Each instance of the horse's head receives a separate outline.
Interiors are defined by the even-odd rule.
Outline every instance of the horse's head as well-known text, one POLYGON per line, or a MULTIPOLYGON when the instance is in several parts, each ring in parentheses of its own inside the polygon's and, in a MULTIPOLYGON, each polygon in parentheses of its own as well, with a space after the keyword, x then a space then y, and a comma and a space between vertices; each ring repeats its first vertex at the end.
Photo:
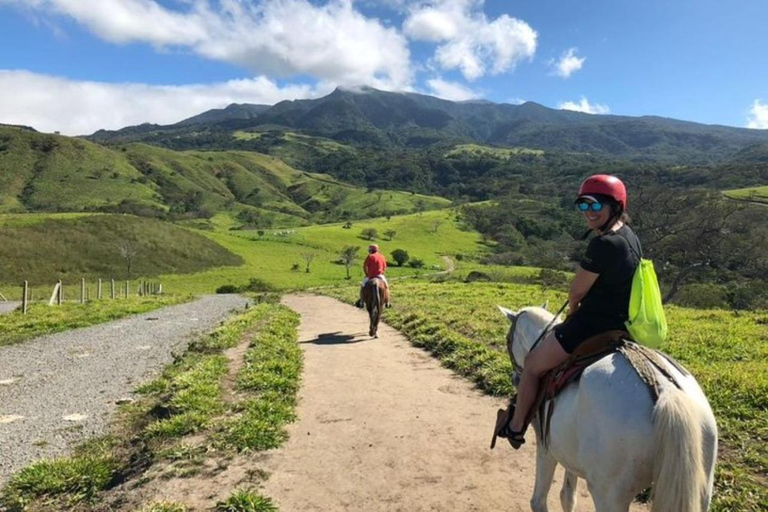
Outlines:
POLYGON ((513 383, 517 387, 522 374, 525 358, 542 332, 553 319, 553 315, 546 310, 547 303, 540 307, 526 307, 517 312, 498 306, 500 311, 507 317, 511 324, 506 338, 507 342, 507 350, 514 368, 513 383))

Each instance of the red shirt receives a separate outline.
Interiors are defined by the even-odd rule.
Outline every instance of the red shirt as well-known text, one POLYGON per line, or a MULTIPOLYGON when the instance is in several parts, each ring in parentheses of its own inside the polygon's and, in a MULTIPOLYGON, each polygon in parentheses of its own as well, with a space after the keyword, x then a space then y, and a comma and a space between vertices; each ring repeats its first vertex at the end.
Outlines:
POLYGON ((365 274, 368 278, 372 278, 381 274, 383 274, 387 267, 386 258, 379 252, 375 253, 369 254, 364 263, 364 268, 365 274))

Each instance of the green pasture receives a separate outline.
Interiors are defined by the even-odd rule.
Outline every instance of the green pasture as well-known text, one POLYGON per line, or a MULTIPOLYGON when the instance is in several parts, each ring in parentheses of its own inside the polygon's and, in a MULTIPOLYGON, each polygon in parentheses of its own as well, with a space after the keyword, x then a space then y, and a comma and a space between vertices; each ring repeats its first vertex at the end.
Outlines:
POLYGON ((761 187, 750 187, 746 188, 729 190, 724 192, 725 196, 735 199, 751 201, 763 203, 768 203, 768 186, 763 186, 761 187))
POLYGON ((481 156, 490 157, 498 159, 507 159, 522 155, 527 155, 540 156, 544 155, 544 151, 522 147, 510 148, 506 148, 486 146, 475 144, 461 144, 456 146, 444 155, 446 158, 469 156, 481 156))
MULTIPOLYGON (((280 230, 263 230, 262 236, 256 231, 199 231, 244 260, 243 266, 215 268, 192 274, 166 274, 159 278, 169 293, 210 293, 223 284, 245 285, 253 278, 259 279, 272 288, 285 290, 334 285, 346 280, 345 266, 339 262, 341 250, 346 246, 360 246, 359 257, 350 267, 351 280, 358 283, 363 274, 361 269, 366 247, 372 242, 361 237, 362 229, 375 228, 380 234, 389 229, 396 231, 393 241, 376 239, 391 264, 386 274, 390 277, 399 277, 437 272, 446 266, 441 256, 446 255, 455 260, 457 254, 476 255, 485 249, 476 233, 461 230, 451 210, 439 210, 406 216, 374 219, 353 223, 351 228, 345 229, 341 223, 280 230), (396 267, 390 253, 395 249, 405 249, 411 257, 423 260, 424 268, 396 267), (306 272, 306 255, 313 255, 309 273, 306 272)), ((226 219, 217 216, 215 222, 222 227, 228 226, 226 219)))
MULTIPOLYGON (((721 443, 713 510, 719 512, 765 510, 768 494, 765 477, 768 472, 768 311, 743 312, 666 307, 670 333, 663 350, 676 358, 692 372, 708 396, 718 421, 721 443)), ((537 281, 536 274, 529 269, 506 273, 507 282, 463 283, 441 275, 434 278, 444 282, 405 281, 392 285, 394 307, 385 313, 385 321, 404 332, 412 342, 433 352, 449 367, 475 381, 479 387, 490 393, 505 396, 513 394, 509 378, 511 368, 504 341, 510 323, 498 312, 497 304, 512 309, 549 302, 551 310, 558 309, 567 296, 560 285, 549 287, 538 284, 525 284, 525 280, 537 281)), ((351 303, 357 296, 356 288, 327 289, 323 291, 351 303)))

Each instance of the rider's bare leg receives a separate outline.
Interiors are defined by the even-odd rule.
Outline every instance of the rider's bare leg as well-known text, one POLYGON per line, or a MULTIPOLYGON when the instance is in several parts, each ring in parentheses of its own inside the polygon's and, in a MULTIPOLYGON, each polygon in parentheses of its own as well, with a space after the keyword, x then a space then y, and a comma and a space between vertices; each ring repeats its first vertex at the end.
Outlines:
POLYGON ((554 332, 550 332, 536 348, 525 357, 524 369, 518 390, 515 411, 510 425, 511 431, 522 432, 525 426, 525 421, 537 395, 540 377, 549 370, 559 365, 570 356, 562 347, 555 337, 554 332))

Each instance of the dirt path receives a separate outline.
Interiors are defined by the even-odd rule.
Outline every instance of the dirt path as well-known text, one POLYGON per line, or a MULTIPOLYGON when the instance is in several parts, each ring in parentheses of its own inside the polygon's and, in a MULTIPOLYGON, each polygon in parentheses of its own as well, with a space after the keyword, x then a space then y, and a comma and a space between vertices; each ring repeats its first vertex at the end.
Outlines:
MULTIPOLYGON (((283 512, 304 511, 492 511, 528 511, 533 486, 535 460, 533 439, 517 453, 506 444, 491 452, 488 447, 496 410, 503 402, 479 393, 470 383, 447 370, 425 352, 411 346, 407 339, 389 326, 382 325, 378 341, 367 338, 367 314, 330 298, 306 295, 291 295, 284 298, 284 303, 302 315, 299 339, 305 351, 305 368, 298 410, 299 420, 289 427, 290 439, 280 450, 273 451, 266 464, 271 475, 263 484, 265 494, 273 498, 283 512)), ((560 510, 558 495, 563 473, 559 470, 550 497, 551 510, 560 510)), ((580 486, 578 511, 594 510, 584 485, 580 486)))

